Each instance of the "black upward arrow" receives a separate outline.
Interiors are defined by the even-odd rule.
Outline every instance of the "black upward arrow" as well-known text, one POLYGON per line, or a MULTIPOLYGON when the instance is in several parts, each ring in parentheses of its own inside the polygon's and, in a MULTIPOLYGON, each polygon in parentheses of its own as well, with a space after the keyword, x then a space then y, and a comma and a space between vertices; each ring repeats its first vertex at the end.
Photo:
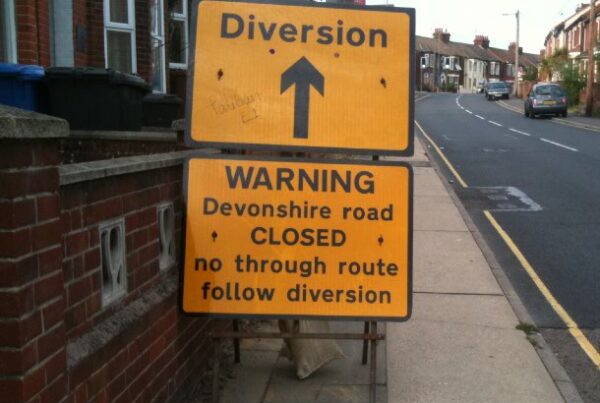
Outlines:
POLYGON ((308 138, 309 103, 310 95, 310 88, 311 84, 321 95, 324 95, 324 76, 304 57, 302 57, 282 74, 281 79, 281 95, 295 83, 294 124, 294 138, 308 138))

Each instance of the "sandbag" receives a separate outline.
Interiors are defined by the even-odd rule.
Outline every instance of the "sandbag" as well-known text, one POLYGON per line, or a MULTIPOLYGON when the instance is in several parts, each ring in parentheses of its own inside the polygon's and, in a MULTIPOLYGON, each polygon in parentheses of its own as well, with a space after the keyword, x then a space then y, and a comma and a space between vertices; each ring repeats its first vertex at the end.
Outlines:
MULTIPOLYGON (((296 365, 296 373, 299 379, 305 379, 325 364, 334 359, 346 358, 344 354, 335 340, 307 339, 284 339, 289 352, 288 358, 296 365)), ((288 320, 279 320, 279 326, 281 333, 330 333, 329 323, 325 321, 302 320, 298 321, 288 320), (298 325, 294 328, 294 322, 298 325)))

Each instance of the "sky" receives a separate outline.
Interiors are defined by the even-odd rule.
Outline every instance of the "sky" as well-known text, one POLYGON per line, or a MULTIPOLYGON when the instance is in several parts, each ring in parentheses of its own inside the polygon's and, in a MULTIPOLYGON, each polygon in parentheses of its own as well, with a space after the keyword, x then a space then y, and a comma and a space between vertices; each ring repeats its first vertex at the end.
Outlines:
MULTIPOLYGON (((440 0, 387 0, 398 7, 416 8, 416 35, 431 37, 435 28, 445 28, 451 35, 451 41, 457 42, 472 43, 475 35, 480 34, 488 36, 492 47, 507 49, 510 42, 514 42, 516 38, 516 19, 514 14, 518 9, 520 13, 520 45, 525 52, 538 54, 544 46, 544 40, 549 31, 560 22, 574 14, 577 4, 582 3, 590 4, 588 0, 440 0), (503 17, 502 13, 512 13, 513 15, 503 17)), ((367 0, 367 5, 385 4, 386 0, 367 0)))

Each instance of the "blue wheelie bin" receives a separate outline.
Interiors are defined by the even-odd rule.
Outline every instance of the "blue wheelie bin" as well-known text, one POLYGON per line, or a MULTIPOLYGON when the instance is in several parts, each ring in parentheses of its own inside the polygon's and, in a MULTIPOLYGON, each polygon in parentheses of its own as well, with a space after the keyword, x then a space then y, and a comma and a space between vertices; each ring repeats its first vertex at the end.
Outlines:
POLYGON ((44 71, 43 67, 34 65, 28 65, 0 63, 0 104, 4 104, 33 111, 43 112, 41 91, 42 91, 41 81, 44 76, 44 71))

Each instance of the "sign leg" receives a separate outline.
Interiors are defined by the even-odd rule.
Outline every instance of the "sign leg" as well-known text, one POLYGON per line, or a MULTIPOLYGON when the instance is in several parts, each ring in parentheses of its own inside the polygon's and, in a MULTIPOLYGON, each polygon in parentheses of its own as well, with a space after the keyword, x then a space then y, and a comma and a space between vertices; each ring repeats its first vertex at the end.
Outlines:
POLYGON ((220 370, 221 348, 221 340, 216 338, 215 343, 215 349, 214 360, 213 373, 212 396, 212 403, 219 403, 219 374, 220 370))
MULTIPOLYGON (((363 342, 362 361, 362 365, 366 365, 368 360, 368 351, 369 341, 365 339, 363 342)), ((365 321, 364 324, 364 334, 368 334, 369 332, 369 321, 365 321)))
MULTIPOLYGON (((371 341, 371 347, 370 378, 370 403, 376 403, 376 387, 377 361, 377 341, 374 337, 371 341)), ((374 336, 377 334, 377 322, 374 320, 371 324, 371 331, 374 336)))
MULTIPOLYGON (((234 362, 236 363, 240 363, 241 359, 240 354, 240 340, 239 338, 235 338, 233 339, 234 349, 234 362)), ((239 332, 239 322, 237 319, 233 319, 233 330, 235 333, 239 332)))

